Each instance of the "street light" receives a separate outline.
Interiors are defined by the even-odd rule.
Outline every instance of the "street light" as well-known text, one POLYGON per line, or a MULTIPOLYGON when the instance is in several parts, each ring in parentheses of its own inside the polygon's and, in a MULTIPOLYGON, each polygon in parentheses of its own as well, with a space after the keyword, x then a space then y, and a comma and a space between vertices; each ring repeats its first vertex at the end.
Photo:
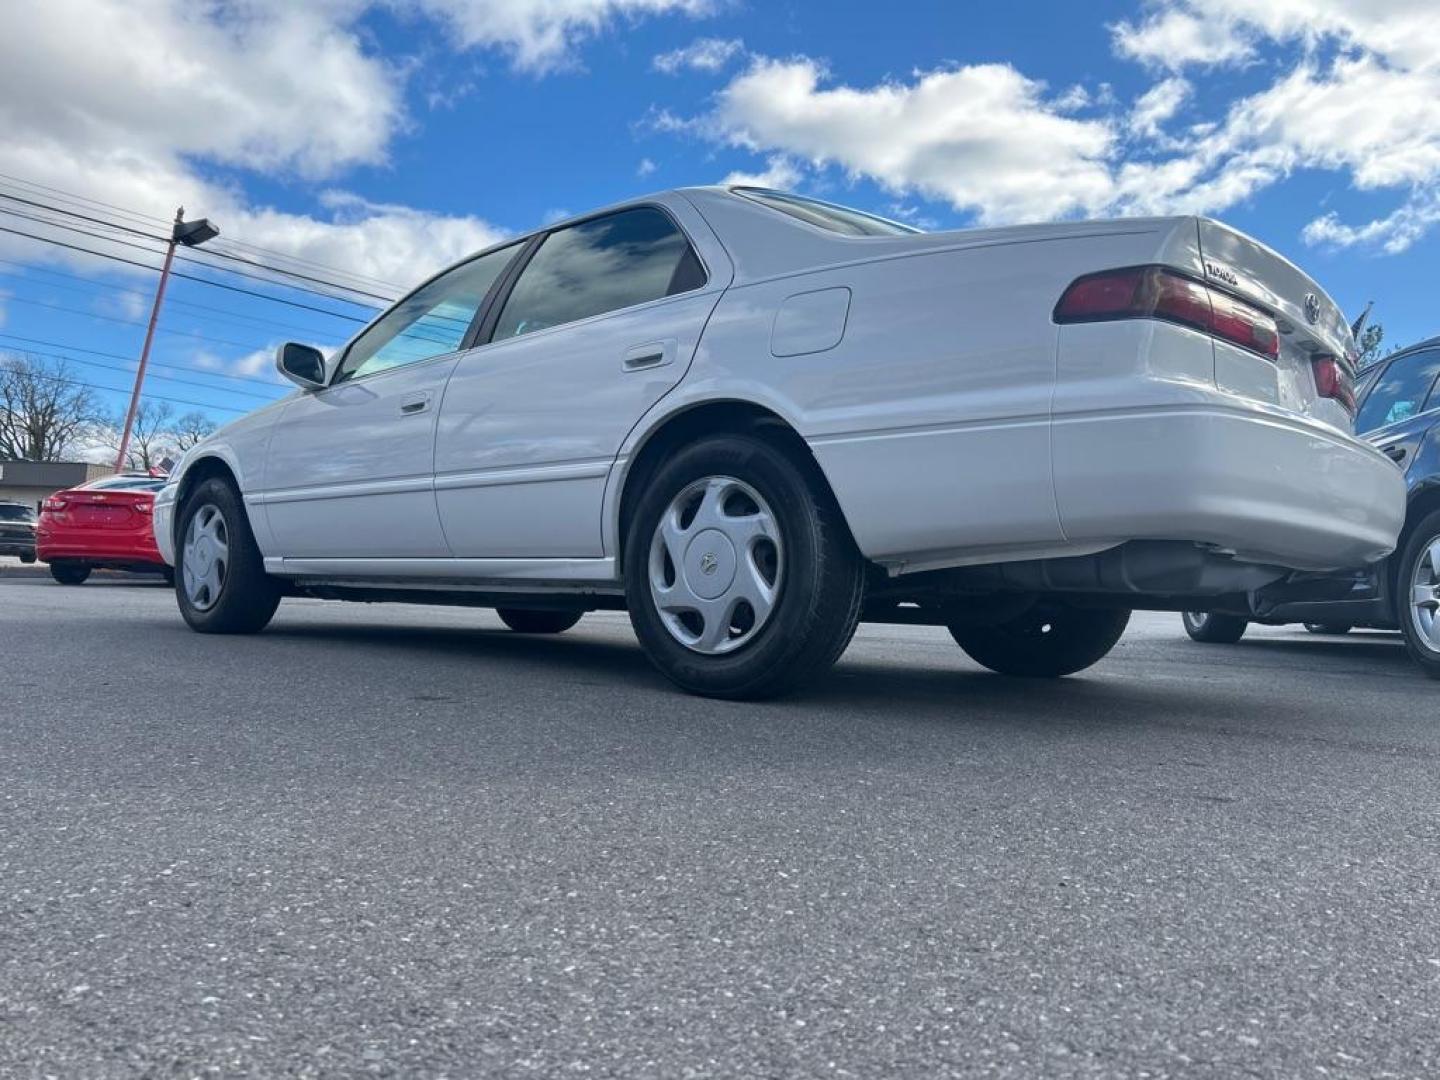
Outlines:
POLYGON ((184 211, 182 207, 177 209, 173 227, 155 296, 135 380, 134 387, 125 420, 115 467, 116 473, 123 472, 134 421, 141 398, 144 376, 177 244, 195 248, 219 235, 219 228, 205 218, 188 221, 183 220, 184 211))

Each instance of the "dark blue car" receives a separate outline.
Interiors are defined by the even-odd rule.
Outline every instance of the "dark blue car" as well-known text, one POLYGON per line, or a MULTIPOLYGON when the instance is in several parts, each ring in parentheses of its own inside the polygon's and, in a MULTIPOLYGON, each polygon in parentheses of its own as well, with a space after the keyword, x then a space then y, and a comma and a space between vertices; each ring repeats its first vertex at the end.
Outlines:
POLYGON ((1185 629, 1194 640, 1209 643, 1235 643, 1244 633, 1249 621, 1272 625, 1302 623, 1317 633, 1343 633, 1357 626, 1401 631, 1411 654, 1428 675, 1440 679, 1440 338, 1433 338, 1374 363, 1358 374, 1356 433, 1369 440, 1405 469, 1409 496, 1406 524, 1395 553, 1374 567, 1347 573, 1297 578, 1265 608, 1265 618, 1257 619, 1221 612, 1184 614, 1185 629))

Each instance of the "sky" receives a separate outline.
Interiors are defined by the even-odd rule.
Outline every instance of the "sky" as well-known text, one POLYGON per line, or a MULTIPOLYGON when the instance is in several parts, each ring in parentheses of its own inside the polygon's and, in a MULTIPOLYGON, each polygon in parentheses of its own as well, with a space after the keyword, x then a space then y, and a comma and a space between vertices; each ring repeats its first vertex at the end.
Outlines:
POLYGON ((15 229, 150 264, 177 205, 220 226, 219 250, 345 285, 347 301, 282 290, 191 262, 176 267, 264 297, 184 279, 173 281, 146 384, 149 395, 224 421, 283 393, 270 359, 287 338, 334 348, 374 313, 353 301, 396 296, 437 269, 502 237, 627 197, 681 185, 744 181, 809 193, 937 230, 1029 221, 1196 212, 1218 217, 1272 245, 1308 270, 1353 317, 1370 299, 1392 345, 1440 334, 1440 23, 1433 0, 1020 0, 1011 3, 809 0, 9 0, 0 42, 0 229, 0 322, 0 348, 68 356, 109 407, 121 409, 143 336, 154 272, 16 235, 15 229), (129 224, 123 233, 73 215, 129 224))

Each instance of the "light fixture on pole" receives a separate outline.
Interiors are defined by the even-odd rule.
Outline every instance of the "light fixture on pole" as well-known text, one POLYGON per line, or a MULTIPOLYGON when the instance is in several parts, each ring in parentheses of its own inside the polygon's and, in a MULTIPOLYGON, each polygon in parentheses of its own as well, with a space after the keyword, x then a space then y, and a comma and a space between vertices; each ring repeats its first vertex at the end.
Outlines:
POLYGON ((115 468, 116 472, 123 472, 134 421, 141 398, 144 378, 160 312, 177 244, 193 248, 218 236, 220 229, 204 217, 193 221, 183 221, 183 206, 177 210, 159 281, 136 374, 134 387, 124 423, 115 468))

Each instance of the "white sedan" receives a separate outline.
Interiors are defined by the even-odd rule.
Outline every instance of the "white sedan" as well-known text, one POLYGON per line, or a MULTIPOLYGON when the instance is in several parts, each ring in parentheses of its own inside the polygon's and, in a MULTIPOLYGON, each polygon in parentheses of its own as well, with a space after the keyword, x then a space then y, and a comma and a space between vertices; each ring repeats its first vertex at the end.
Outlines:
POLYGON ((1004 674, 1057 676, 1089 667, 1116 643, 1132 608, 1258 611, 1328 570, 1378 560, 1393 548, 1406 510, 1401 472, 1375 449, 1352 438, 1352 337, 1338 309, 1314 282, 1272 250, 1214 221, 1187 217, 1041 225, 929 234, 828 203, 752 188, 693 188, 658 194, 555 225, 478 254, 426 281, 328 359, 306 345, 284 345, 277 366, 301 391, 221 430, 188 453, 155 504, 154 525, 186 622, 201 632, 258 632, 286 595, 489 605, 518 632, 558 633, 595 608, 627 608, 641 644, 662 672, 688 691, 738 698, 779 694, 828 669, 862 620, 944 625, 973 659, 1004 674))

